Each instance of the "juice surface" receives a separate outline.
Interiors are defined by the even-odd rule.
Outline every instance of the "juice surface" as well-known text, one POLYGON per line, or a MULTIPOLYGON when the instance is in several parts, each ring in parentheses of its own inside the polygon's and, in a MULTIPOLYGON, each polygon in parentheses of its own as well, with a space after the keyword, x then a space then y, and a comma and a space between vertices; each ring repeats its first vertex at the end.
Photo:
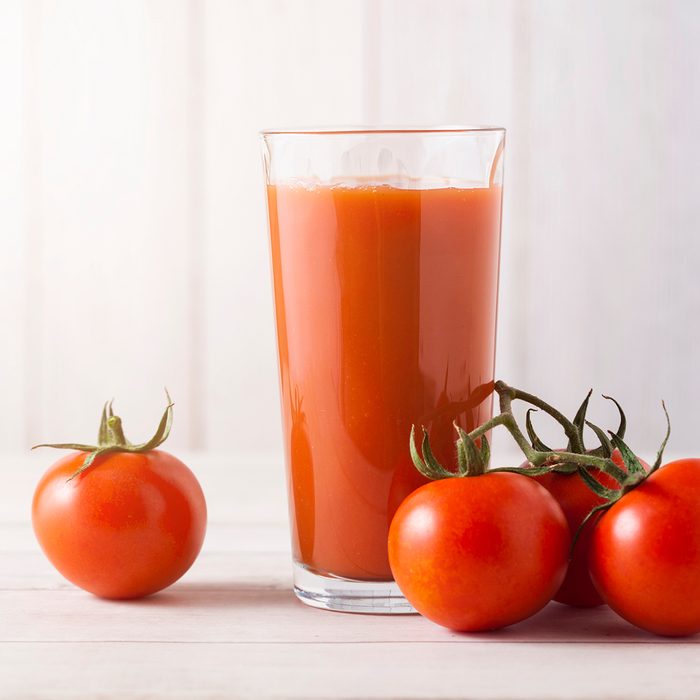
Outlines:
POLYGON ((501 204, 501 188, 400 189, 388 186, 334 186, 269 185, 268 194, 284 432, 287 463, 294 558, 317 573, 361 580, 391 580, 386 541, 392 515, 405 496, 425 481, 413 467, 408 449, 411 424, 428 426, 435 455, 447 466, 455 464, 453 419, 469 430, 491 416, 490 388, 493 381, 501 204))

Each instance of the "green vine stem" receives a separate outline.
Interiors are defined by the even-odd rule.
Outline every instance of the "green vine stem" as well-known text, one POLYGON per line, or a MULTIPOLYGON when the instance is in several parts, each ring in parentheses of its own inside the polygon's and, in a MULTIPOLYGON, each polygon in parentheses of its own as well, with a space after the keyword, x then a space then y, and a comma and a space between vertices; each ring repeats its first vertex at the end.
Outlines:
POLYGON ((87 453, 80 468, 72 474, 68 481, 72 480, 90 467, 99 455, 115 452, 142 453, 157 449, 168 437, 172 426, 173 410, 174 405, 166 389, 167 404, 157 429, 153 436, 146 442, 138 444, 131 443, 125 436, 121 418, 113 413, 113 401, 106 402, 103 408, 96 445, 76 443, 63 443, 41 444, 33 446, 32 450, 42 447, 76 450, 87 453))
POLYGON ((531 465, 539 467, 545 464, 554 467, 558 464, 566 463, 589 468, 595 468, 608 473, 616 473, 619 469, 610 458, 585 453, 581 436, 576 426, 559 411, 538 397, 510 386, 502 381, 497 381, 494 388, 499 397, 500 414, 494 417, 469 433, 469 437, 474 440, 484 435, 496 426, 501 425, 507 429, 531 465), (515 400, 521 400, 531 404, 551 415, 562 426, 574 450, 580 451, 548 450, 537 450, 526 438, 513 415, 511 403, 515 400))
POLYGON ((666 419, 667 429, 654 463, 648 473, 623 439, 626 426, 626 419, 620 404, 609 396, 603 396, 615 403, 620 415, 620 422, 617 432, 608 431, 609 438, 601 428, 586 420, 586 413, 591 394, 590 390, 579 408, 573 421, 569 421, 562 413, 538 397, 498 381, 493 390, 498 394, 500 413, 468 433, 455 424, 459 437, 457 441, 457 472, 446 469, 436 459, 431 449, 427 430, 423 427, 422 454, 417 450, 414 426, 411 431, 410 450, 416 468, 425 476, 431 479, 478 476, 485 473, 490 453, 486 434, 500 425, 506 428, 522 451, 529 463, 528 467, 499 467, 489 472, 512 472, 534 477, 551 471, 576 473, 597 496, 602 499, 602 503, 591 510, 573 535, 571 550, 572 554, 582 530, 589 520, 609 507, 659 469, 671 430, 669 417, 664 402, 662 405, 666 419), (567 450, 550 450, 539 438, 532 427, 531 414, 533 408, 527 409, 525 422, 529 440, 522 432, 513 414, 512 403, 516 400, 521 400, 547 413, 561 425, 569 441, 567 450), (600 442, 600 447, 586 452, 582 431, 586 425, 590 427, 600 442), (618 484, 617 488, 610 488, 602 484, 596 476, 596 472, 606 473, 618 484), (624 465, 624 470, 612 460, 613 449, 619 451, 624 465))
POLYGON ((423 427, 422 458, 415 443, 415 427, 411 432, 410 444, 411 454, 416 468, 429 478, 438 479, 460 476, 474 476, 484 473, 488 460, 489 449, 486 434, 498 426, 506 428, 527 459, 529 467, 501 467, 490 471, 509 471, 533 476, 550 471, 578 472, 589 487, 605 500, 612 502, 637 485, 660 466, 662 455, 670 434, 670 424, 665 406, 662 402, 667 422, 667 432, 650 472, 646 472, 634 454, 622 439, 626 426, 626 419, 618 402, 606 396, 615 403, 620 413, 620 425, 617 433, 610 431, 610 440, 598 426, 584 420, 591 392, 586 397, 573 421, 539 397, 511 386, 502 381, 496 381, 494 391, 498 394, 500 413, 468 433, 455 424, 459 437, 457 444, 458 466, 457 472, 444 468, 435 458, 430 447, 427 430, 423 427), (569 450, 547 450, 532 429, 529 410, 526 416, 527 430, 530 440, 522 432, 513 414, 512 403, 517 400, 524 401, 547 413, 561 425, 569 440, 569 450), (589 425, 601 442, 600 448, 586 452, 583 440, 583 425, 589 425), (605 487, 590 473, 596 470, 608 474, 619 486, 616 490, 605 487), (611 458, 614 447, 620 451, 626 468, 622 470, 611 458))

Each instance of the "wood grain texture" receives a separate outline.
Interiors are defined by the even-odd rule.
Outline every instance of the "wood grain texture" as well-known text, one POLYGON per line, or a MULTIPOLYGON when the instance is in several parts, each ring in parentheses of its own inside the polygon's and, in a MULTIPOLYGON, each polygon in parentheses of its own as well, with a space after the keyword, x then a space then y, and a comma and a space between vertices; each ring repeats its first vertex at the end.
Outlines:
POLYGON ((187 93, 188 17, 186 1, 109 4, 72 0, 62 3, 34 2, 32 45, 28 46, 37 96, 28 107, 32 144, 36 144, 38 176, 28 184, 27 198, 40 213, 36 234, 40 247, 31 260, 33 285, 27 316, 32 320, 27 332, 27 370, 28 439, 34 442, 75 437, 76 426, 86 425, 90 405, 97 421, 101 402, 116 395, 135 425, 154 426, 164 403, 163 386, 167 384, 178 402, 180 429, 173 442, 187 442, 190 411, 187 380, 190 349, 188 267, 188 153, 187 93))
MULTIPOLYGON (((551 2, 529 3, 524 29, 530 35, 525 53, 529 67, 523 113, 526 119, 528 146, 521 162, 510 162, 512 172, 527 189, 527 208, 512 234, 527 240, 528 254, 521 256, 523 312, 523 368, 516 380, 536 387, 555 400, 574 407, 589 388, 616 396, 629 411, 631 445, 650 455, 664 433, 660 399, 667 400, 674 425, 673 447, 693 451, 695 440, 695 412, 686 412, 687 388, 700 382, 700 370, 683 349, 700 343, 700 325, 686 320, 698 317, 700 289, 688 273, 700 264, 700 249, 695 244, 693 214, 698 218, 697 199, 684 184, 694 179, 699 145, 687 137, 700 117, 699 87, 700 53, 691 49, 700 24, 700 10, 694 3, 630 2, 607 3, 596 1, 584 5, 551 2)), ((502 354, 516 349, 501 345, 502 354)))
POLYGON ((164 645, 113 642, 96 644, 46 643, 39 645, 0 643, 0 653, 5 664, 1 697, 17 699, 44 697, 59 698, 200 698, 310 699, 371 698, 509 700, 611 700, 621 698, 680 700, 695 698, 698 680, 697 646, 674 646, 604 645, 513 644, 471 645, 382 643, 376 644, 205 644, 179 643, 164 645), (546 658, 547 673, 532 660, 546 658), (120 673, 104 673, 118 667, 120 673), (68 660, 72 671, 65 671, 68 660))
POLYGON ((204 390, 207 409, 204 444, 211 449, 230 449, 233 440, 236 449, 279 454, 281 448, 276 351, 262 161, 258 132, 261 128, 362 122, 365 75, 363 71, 363 4, 349 0, 329 2, 311 1, 248 0, 237 3, 213 1, 206 4, 206 42, 205 65, 206 96, 205 123, 205 227, 202 238, 206 268, 203 314, 206 331, 204 390))
MULTIPOLYGON (((655 646, 678 645, 678 640, 655 637, 631 626, 606 608, 579 610, 552 603, 535 617, 494 633, 460 634, 442 628, 417 615, 401 615, 390 618, 374 615, 338 614, 311 608, 296 600, 291 589, 289 558, 268 553, 265 558, 228 552, 225 557, 203 556, 192 573, 166 591, 140 601, 103 601, 73 587, 31 588, 0 589, 0 608, 3 620, 0 641, 41 643, 46 641, 69 642, 132 641, 162 643, 187 642, 258 643, 350 643, 431 642, 476 645, 509 642, 603 643, 607 644, 630 643, 655 646)), ((691 646, 699 644, 700 639, 693 637, 680 643, 691 646)), ((13 563, 21 563, 21 557, 13 555, 13 563)))
MULTIPOLYGON (((375 6, 378 27, 372 33, 380 43, 375 121, 416 123, 495 122, 508 127, 497 372, 510 383, 534 388, 573 412, 591 385, 620 399, 629 411, 631 445, 651 456, 665 429, 659 401, 665 397, 673 415, 675 448, 692 451, 695 440, 695 411, 688 405, 689 389, 700 381, 698 365, 686 351, 700 343, 700 287, 695 278, 700 262, 700 247, 696 244, 697 198, 692 186, 700 146, 693 134, 700 115, 700 52, 695 41, 700 25, 700 7, 695 3, 619 2, 446 2, 383 0, 375 6)), ((599 401, 593 408, 601 421, 614 418, 599 401)), ((556 439, 545 425, 547 439, 556 439)))
MULTIPOLYGON (((665 398, 673 415, 675 448, 691 452, 696 437, 690 388, 700 380, 693 352, 700 341, 700 298, 695 171, 700 151, 694 128, 700 117, 700 5, 691 2, 635 1, 575 3, 467 0, 287 1, 160 0, 95 3, 84 0, 6 0, 0 8, 0 71, 5 99, 0 119, 2 217, 0 221, 0 438, 7 446, 22 447, 40 439, 89 438, 101 402, 114 395, 135 429, 145 431, 160 408, 162 385, 167 384, 178 404, 174 445, 235 450, 280 455, 276 364, 262 178, 256 131, 273 124, 497 122, 508 127, 498 360, 498 373, 574 410, 589 385, 617 396, 629 408, 632 446, 652 453, 664 428, 658 400, 665 398)), ((613 418, 600 403, 594 407, 599 423, 613 418)))
POLYGON ((310 608, 297 601, 291 590, 291 562, 284 508, 284 487, 278 464, 249 463, 247 471, 233 456, 192 453, 185 460, 196 466, 210 500, 210 523, 204 550, 189 572, 170 589, 142 601, 112 602, 97 599, 64 581, 37 549, 28 520, 27 499, 41 466, 41 456, 4 455, 0 463, 23 475, 5 484, 0 500, 0 698, 121 698, 360 698, 504 698, 521 699, 575 698, 682 699, 696 697, 700 636, 680 641, 655 637, 630 626, 607 609, 576 610, 552 603, 532 619, 495 633, 473 635, 452 633, 418 616, 385 617, 331 613, 310 608))
POLYGON ((586 612, 552 604, 531 620, 496 633, 476 635, 454 634, 417 616, 379 617, 330 613, 312 609, 296 601, 290 589, 288 552, 265 552, 259 528, 251 528, 251 540, 262 545, 254 552, 236 551, 235 540, 226 552, 202 555, 189 574, 168 590, 141 602, 103 602, 60 581, 38 552, 0 553, 0 657, 3 671, 0 681, 0 698, 159 698, 163 697, 347 698, 631 698, 693 698, 698 683, 698 639, 675 641, 652 637, 628 625, 604 608, 586 612), (546 673, 537 659, 547 658, 546 673))
POLYGON ((0 85, 2 89, 2 106, 0 112, 0 201, 0 348, 0 442, 8 449, 20 449, 25 437, 25 424, 26 416, 24 362, 25 345, 24 340, 27 288, 24 277, 28 249, 27 238, 29 234, 24 185, 31 177, 27 170, 25 149, 27 135, 23 118, 25 101, 30 100, 31 82, 24 69, 26 65, 24 51, 25 12, 21 0, 10 0, 0 4, 0 85))

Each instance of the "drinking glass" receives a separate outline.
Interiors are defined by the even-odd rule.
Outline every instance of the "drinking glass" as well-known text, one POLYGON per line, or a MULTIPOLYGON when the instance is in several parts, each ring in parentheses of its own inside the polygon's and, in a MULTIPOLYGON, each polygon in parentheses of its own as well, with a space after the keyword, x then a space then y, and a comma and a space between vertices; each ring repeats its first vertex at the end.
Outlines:
POLYGON ((409 451, 411 425, 427 427, 435 454, 446 466, 455 464, 455 421, 469 431, 490 417, 494 367, 505 129, 495 127, 422 129, 269 130, 262 132, 279 360, 282 413, 292 539, 295 594, 305 603, 326 609, 370 613, 414 612, 393 581, 387 554, 387 535, 393 514, 404 498, 426 481, 413 467, 409 451))

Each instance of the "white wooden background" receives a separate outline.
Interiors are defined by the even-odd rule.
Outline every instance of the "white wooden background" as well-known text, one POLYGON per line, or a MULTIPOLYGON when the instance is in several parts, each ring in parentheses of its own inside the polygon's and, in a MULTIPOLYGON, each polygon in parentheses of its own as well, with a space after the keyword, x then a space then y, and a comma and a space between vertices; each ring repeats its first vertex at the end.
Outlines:
POLYGON ((588 2, 495 0, 0 0, 0 442, 5 449, 24 449, 34 441, 90 438, 102 401, 114 395, 139 439, 158 417, 166 384, 178 403, 173 445, 276 457, 280 441, 269 269, 257 129, 275 125, 496 123, 508 128, 498 375, 533 389, 573 409, 590 385, 618 396, 629 408, 634 446, 651 450, 661 435, 660 397, 667 399, 675 425, 674 450, 697 452, 695 392, 700 386, 700 282, 698 167, 700 160, 700 4, 691 0, 593 0, 588 2))

